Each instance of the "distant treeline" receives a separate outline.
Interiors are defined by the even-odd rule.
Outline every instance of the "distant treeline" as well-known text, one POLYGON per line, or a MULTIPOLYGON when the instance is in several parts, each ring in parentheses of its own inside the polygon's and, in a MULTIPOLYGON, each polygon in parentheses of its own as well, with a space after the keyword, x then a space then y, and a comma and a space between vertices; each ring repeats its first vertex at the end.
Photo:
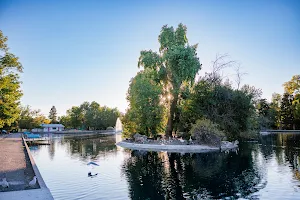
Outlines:
POLYGON ((300 75, 294 75, 290 81, 284 83, 283 86, 285 91, 283 95, 277 93, 273 93, 271 102, 269 102, 265 99, 261 99, 258 103, 257 107, 259 118, 260 125, 262 129, 280 129, 291 130, 300 129, 300 75))
POLYGON ((59 122, 65 126, 65 128, 72 128, 90 130, 103 130, 108 128, 109 127, 114 127, 116 123, 117 118, 120 117, 120 113, 118 109, 116 108, 110 108, 106 106, 101 106, 96 102, 94 101, 90 103, 86 102, 83 103, 79 106, 73 106, 71 109, 67 110, 67 114, 64 116, 59 117, 59 122))
POLYGON ((48 124, 51 123, 59 123, 64 125, 66 129, 71 129, 94 130, 105 130, 109 127, 114 127, 117 119, 121 115, 117 108, 110 108, 105 106, 101 106, 96 102, 94 101, 90 103, 86 101, 79 106, 74 106, 67 111, 66 115, 57 118, 57 111, 54 105, 51 109, 48 118, 41 114, 39 110, 34 110, 29 107, 31 106, 25 106, 20 108, 21 112, 19 118, 15 121, 13 128, 26 129, 30 130, 34 128, 39 128, 42 123, 48 124))

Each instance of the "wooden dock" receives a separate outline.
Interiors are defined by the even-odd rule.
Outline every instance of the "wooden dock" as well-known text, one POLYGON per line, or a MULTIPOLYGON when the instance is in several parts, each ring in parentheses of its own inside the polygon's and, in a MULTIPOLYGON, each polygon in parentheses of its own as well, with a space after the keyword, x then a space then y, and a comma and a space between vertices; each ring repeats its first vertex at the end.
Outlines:
POLYGON ((51 144, 50 140, 51 140, 50 134, 38 134, 42 137, 36 138, 31 138, 26 136, 28 135, 24 134, 23 135, 24 141, 28 143, 29 144, 44 145, 49 145, 51 144))

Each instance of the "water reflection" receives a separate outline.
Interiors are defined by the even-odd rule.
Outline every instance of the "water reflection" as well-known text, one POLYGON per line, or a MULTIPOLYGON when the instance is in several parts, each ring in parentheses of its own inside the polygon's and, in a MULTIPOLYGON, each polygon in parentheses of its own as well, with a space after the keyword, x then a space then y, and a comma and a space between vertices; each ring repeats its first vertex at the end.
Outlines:
POLYGON ((242 148, 241 154, 237 154, 233 152, 228 154, 222 153, 194 154, 188 154, 182 155, 174 153, 170 154, 163 152, 159 153, 155 152, 146 152, 132 151, 131 156, 128 160, 124 161, 123 172, 126 176, 130 189, 130 197, 133 199, 163 199, 210 198, 215 197, 219 198, 231 196, 246 196, 255 191, 255 186, 260 183, 263 175, 258 169, 257 162, 248 148, 242 148))
POLYGON ((182 155, 177 153, 137 151, 124 150, 115 146, 116 136, 96 137, 66 137, 60 136, 52 140, 51 145, 31 148, 34 157, 43 176, 55 199, 102 199, 220 199, 228 197, 235 199, 241 197, 249 199, 300 199, 299 183, 300 177, 300 135, 294 134, 276 134, 261 137, 260 143, 241 143, 238 152, 222 153, 187 154, 182 155), (86 164, 91 161, 101 164, 90 175, 86 164))
POLYGON ((68 153, 74 158, 78 158, 83 161, 94 160, 101 156, 104 156, 116 150, 115 141, 115 140, 114 136, 96 136, 87 138, 83 136, 72 137, 68 136, 70 137, 63 137, 62 136, 60 140, 54 140, 53 143, 54 145, 49 145, 51 146, 55 146, 55 143, 59 146, 67 146, 68 153))

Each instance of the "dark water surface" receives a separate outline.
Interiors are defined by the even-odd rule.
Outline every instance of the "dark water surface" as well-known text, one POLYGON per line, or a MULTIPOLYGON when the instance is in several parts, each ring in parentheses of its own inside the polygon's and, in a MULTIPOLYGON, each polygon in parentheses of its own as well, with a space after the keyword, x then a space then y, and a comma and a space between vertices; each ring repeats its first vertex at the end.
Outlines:
POLYGON ((52 140, 52 144, 48 146, 31 147, 31 152, 46 183, 56 200, 64 199, 68 200, 79 199, 201 199, 300 199, 300 134, 293 134, 284 133, 262 136, 259 143, 241 143, 238 152, 220 153, 186 154, 159 152, 146 152, 125 150, 115 146, 115 136, 99 136, 91 138, 77 137, 66 137, 58 136, 52 140), (86 165, 91 160, 101 165, 91 168, 86 165), (92 177, 87 176, 90 171, 94 174, 99 174, 92 177))

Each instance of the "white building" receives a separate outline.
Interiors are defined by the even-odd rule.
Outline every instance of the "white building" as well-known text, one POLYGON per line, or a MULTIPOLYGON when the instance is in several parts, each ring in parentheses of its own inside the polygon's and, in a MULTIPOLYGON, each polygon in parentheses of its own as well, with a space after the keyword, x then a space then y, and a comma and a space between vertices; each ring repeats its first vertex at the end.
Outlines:
POLYGON ((64 126, 61 124, 41 124, 41 126, 43 130, 43 132, 51 132, 62 131, 64 130, 64 126))

